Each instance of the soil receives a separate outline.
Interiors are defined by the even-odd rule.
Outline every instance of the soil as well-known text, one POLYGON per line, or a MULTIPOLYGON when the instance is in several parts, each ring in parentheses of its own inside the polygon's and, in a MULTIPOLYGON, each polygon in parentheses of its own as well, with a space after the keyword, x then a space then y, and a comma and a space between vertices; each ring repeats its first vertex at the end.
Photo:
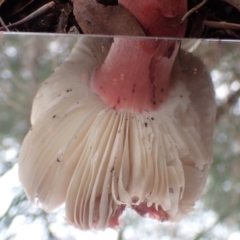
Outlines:
MULTIPOLYGON (((240 0, 209 0, 203 6, 188 17, 188 24, 185 38, 200 38, 223 39, 240 39, 240 7, 238 1, 240 0), (206 21, 213 21, 216 26, 208 26, 206 21), (225 23, 231 23, 230 27, 225 23)), ((54 0, 55 5, 46 12, 36 17, 14 27, 9 27, 9 31, 24 32, 51 33, 83 33, 82 29, 79 26, 74 16, 72 0, 54 0)), ((38 9, 44 5, 51 2, 51 0, 23 0, 19 1, 13 0, 0 0, 0 16, 4 24, 7 25, 15 23, 19 21, 33 13, 35 14, 38 9)), ((188 0, 188 9, 190 10, 203 1, 204 0, 188 0)), ((108 1, 110 5, 111 1, 112 0, 101 0, 100 2, 108 1)), ((2 32, 4 29, 0 22, 2 32)))

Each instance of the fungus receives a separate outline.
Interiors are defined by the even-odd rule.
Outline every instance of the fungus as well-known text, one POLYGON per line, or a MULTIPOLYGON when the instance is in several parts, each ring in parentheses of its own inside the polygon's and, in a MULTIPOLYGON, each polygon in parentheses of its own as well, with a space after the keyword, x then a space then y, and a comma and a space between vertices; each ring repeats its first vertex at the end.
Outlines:
MULTIPOLYGON (((23 143, 19 159, 19 178, 29 199, 47 211, 51 211, 65 203, 66 219, 69 223, 84 230, 119 226, 119 217, 126 207, 130 207, 142 216, 147 216, 160 220, 178 220, 187 215, 201 195, 206 182, 208 172, 212 159, 212 142, 215 113, 214 93, 211 79, 203 63, 197 58, 179 49, 179 42, 171 40, 108 38, 87 37, 83 36, 76 44, 67 60, 47 79, 48 84, 43 84, 34 100, 31 117, 31 121, 34 131, 29 131, 23 143), (187 63, 187 70, 182 70, 187 63)), ((144 31, 146 26, 141 22, 144 31)))
POLYGON ((119 0, 119 4, 120 3, 131 11, 145 31, 146 35, 156 36, 173 37, 182 37, 185 30, 186 25, 184 24, 180 25, 181 20, 184 15, 187 11, 187 0, 149 0, 141 1, 141 5, 137 0, 119 0))

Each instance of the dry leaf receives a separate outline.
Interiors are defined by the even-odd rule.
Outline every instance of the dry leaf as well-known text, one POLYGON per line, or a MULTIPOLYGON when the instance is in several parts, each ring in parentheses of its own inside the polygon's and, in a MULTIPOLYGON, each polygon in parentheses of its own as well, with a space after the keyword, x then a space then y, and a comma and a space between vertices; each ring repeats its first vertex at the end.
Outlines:
POLYGON ((85 34, 97 34, 120 35, 127 35, 142 36, 146 36, 142 28, 135 18, 125 7, 120 4, 115 6, 105 6, 98 3, 94 0, 73 0, 74 12, 75 17, 79 25, 85 34))
POLYGON ((6 0, 0 0, 0 5, 1 7, 2 3, 6 0))

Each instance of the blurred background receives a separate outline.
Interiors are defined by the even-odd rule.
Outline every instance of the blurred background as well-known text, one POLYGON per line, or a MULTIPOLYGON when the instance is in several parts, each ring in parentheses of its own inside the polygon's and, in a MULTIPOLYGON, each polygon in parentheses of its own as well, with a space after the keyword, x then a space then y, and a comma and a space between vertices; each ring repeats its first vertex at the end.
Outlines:
POLYGON ((25 239, 43 240, 54 239, 69 240, 73 239, 136 240, 144 239, 179 240, 221 239, 235 240, 240 239, 240 42, 206 41, 201 41, 193 53, 201 58, 210 71, 216 91, 217 113, 214 143, 214 158, 204 196, 197 202, 195 211, 186 219, 177 224, 163 223, 148 219, 143 219, 130 210, 125 211, 122 217, 123 224, 117 231, 109 229, 105 231, 95 231, 83 232, 67 225, 64 219, 64 212, 62 208, 50 214, 46 213, 29 203, 18 180, 18 171, 17 160, 22 141, 30 127, 30 117, 32 101, 40 85, 51 73, 68 55, 77 38, 69 35, 45 35, 1 34, 0 39, 0 240, 17 239, 25 239))

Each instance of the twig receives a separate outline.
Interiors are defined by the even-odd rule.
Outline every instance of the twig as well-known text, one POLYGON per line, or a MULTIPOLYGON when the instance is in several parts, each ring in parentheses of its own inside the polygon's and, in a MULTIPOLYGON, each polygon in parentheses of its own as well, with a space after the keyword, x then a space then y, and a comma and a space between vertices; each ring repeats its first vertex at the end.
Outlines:
POLYGON ((10 31, 8 28, 5 24, 2 18, 0 16, 0 22, 4 29, 8 31, 10 31))
POLYGON ((187 18, 192 14, 203 6, 208 0, 203 0, 203 1, 187 12, 183 17, 180 23, 181 25, 186 19, 187 18))
POLYGON ((236 30, 240 30, 240 24, 231 23, 220 21, 222 22, 210 21, 205 20, 204 22, 203 20, 203 24, 207 27, 214 28, 227 29, 236 30))
POLYGON ((18 112, 24 114, 29 114, 29 111, 28 110, 23 108, 21 105, 22 104, 19 104, 15 101, 11 99, 8 95, 9 94, 4 94, 2 89, 0 89, 1 90, 0 93, 0 99, 4 102, 9 106, 16 110, 18 112))
POLYGON ((240 11, 240 1, 238 0, 222 0, 228 3, 233 6, 240 11))
POLYGON ((21 102, 20 104, 17 102, 11 99, 11 97, 7 90, 3 87, 2 83, 0 83, 0 100, 1 100, 14 109, 21 113, 28 114, 29 111, 23 107, 21 106, 21 102))
MULTIPOLYGON (((14 11, 12 11, 9 15, 8 13, 8 17, 11 17, 16 14, 20 12, 34 2, 36 0, 31 0, 25 1, 26 0, 22 1, 21 0, 21 4, 20 1, 18 1, 19 3, 14 11)), ((2 0, 7 2, 9 0, 2 0)))
MULTIPOLYGON (((12 24, 7 25, 6 27, 10 28, 15 27, 31 20, 44 14, 50 10, 54 7, 55 7, 55 3, 52 1, 44 5, 26 17, 12 24)), ((0 30, 1 31, 5 30, 5 27, 1 27, 0 30)))
POLYGON ((228 109, 236 104, 240 96, 240 90, 237 91, 231 95, 229 97, 225 103, 221 105, 217 108, 216 121, 220 121, 219 120, 228 109))
POLYGON ((194 239, 195 240, 206 239, 205 236, 210 233, 211 230, 219 223, 220 223, 230 217, 232 213, 236 212, 236 208, 237 210, 239 206, 240 205, 236 204, 234 205, 229 209, 228 209, 220 215, 214 223, 209 227, 203 231, 198 234, 194 239))

